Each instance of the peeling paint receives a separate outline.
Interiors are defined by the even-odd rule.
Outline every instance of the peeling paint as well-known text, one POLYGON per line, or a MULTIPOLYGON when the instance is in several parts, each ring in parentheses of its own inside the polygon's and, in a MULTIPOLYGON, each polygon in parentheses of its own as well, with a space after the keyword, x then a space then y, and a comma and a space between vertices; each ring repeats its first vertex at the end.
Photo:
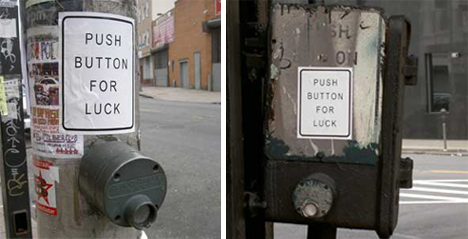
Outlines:
POLYGON ((313 155, 314 154, 317 154, 319 150, 319 147, 318 149, 317 145, 314 144, 312 140, 309 140, 310 144, 314 151, 313 155))
POLYGON ((277 81, 278 70, 274 64, 271 64, 270 69, 270 78, 272 79, 276 79, 277 81))
POLYGON ((264 152, 275 158, 306 160, 318 160, 315 154, 321 152, 324 156, 323 160, 333 162, 375 164, 378 159, 378 144, 380 139, 382 91, 381 63, 383 62, 385 22, 381 9, 374 8, 350 7, 288 4, 284 5, 275 5, 272 14, 272 39, 276 40, 271 50, 270 75, 271 81, 267 82, 265 104, 268 108, 266 114, 268 140, 264 152), (355 75, 353 104, 353 140, 312 139, 297 139, 297 91, 297 68, 300 66, 353 67, 355 75), (338 60, 337 55, 339 51, 343 60, 338 60), (277 6, 281 6, 281 15, 277 6))
POLYGON ((375 143, 370 144, 365 147, 360 147, 356 141, 348 141, 343 151, 343 155, 334 155, 325 157, 321 157, 321 152, 318 146, 313 143, 312 140, 308 140, 310 144, 314 151, 314 153, 307 155, 291 154, 291 148, 285 142, 281 140, 276 138, 272 138, 267 141, 266 148, 266 154, 267 158, 272 159, 290 160, 305 161, 309 161, 335 163, 344 163, 342 162, 351 163, 366 164, 371 165, 375 164, 375 158, 378 157, 377 153, 379 145, 375 143))
POLYGON ((299 28, 296 28, 296 33, 298 36, 301 32, 299 28))
POLYGON ((331 155, 335 155, 334 138, 333 140, 332 138, 331 143, 331 155))
POLYGON ((297 114, 297 106, 293 99, 291 99, 291 100, 293 104, 293 112, 296 117, 297 114))
POLYGON ((277 48, 276 49, 273 54, 273 59, 280 59, 282 55, 282 50, 281 46, 277 48))

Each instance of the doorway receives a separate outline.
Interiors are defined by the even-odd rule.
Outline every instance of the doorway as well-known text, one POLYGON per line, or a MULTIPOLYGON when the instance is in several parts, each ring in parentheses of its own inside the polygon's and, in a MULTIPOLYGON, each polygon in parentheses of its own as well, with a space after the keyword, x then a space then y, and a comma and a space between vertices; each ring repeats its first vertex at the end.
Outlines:
POLYGON ((184 88, 190 88, 189 79, 189 68, 187 59, 179 62, 180 66, 180 77, 181 87, 184 88))

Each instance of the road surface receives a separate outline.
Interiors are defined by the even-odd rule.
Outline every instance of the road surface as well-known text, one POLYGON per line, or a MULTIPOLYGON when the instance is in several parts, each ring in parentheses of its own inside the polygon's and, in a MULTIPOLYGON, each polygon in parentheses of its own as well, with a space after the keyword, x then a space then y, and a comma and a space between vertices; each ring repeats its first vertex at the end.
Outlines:
MULTIPOLYGON (((165 170, 168 181, 168 190, 166 198, 159 212, 156 221, 151 228, 145 230, 148 238, 180 239, 187 238, 221 238, 221 164, 220 160, 221 154, 221 108, 220 104, 171 102, 151 99, 140 97, 141 109, 141 132, 142 140, 141 145, 143 154, 157 160, 165 170)), ((3 217, 3 205, 0 198, 0 238, 6 238, 3 217)), ((34 200, 33 174, 30 170, 29 178, 31 201, 34 200)), ((28 167, 31 168, 31 149, 28 149, 28 167)), ((33 218, 35 213, 34 207, 32 210, 33 218)), ((33 220, 33 229, 36 225, 33 220)))
POLYGON ((160 162, 166 173, 168 181, 168 192, 155 224, 149 230, 145 230, 149 238, 221 238, 221 127, 221 108, 219 104, 182 103, 141 98, 141 111, 142 152, 152 157, 160 162))

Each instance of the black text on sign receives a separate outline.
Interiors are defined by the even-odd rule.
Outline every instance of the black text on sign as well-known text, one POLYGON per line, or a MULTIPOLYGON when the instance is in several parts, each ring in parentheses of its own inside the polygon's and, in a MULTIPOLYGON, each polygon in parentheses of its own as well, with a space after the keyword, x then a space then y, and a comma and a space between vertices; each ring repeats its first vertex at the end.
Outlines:
POLYGON ((352 68, 341 68, 335 67, 331 68, 317 67, 299 67, 298 74, 298 130, 297 134, 298 138, 337 139, 351 139, 352 135, 352 87, 353 79, 352 68))
POLYGON ((60 14, 59 19, 62 38, 62 77, 63 81, 62 116, 62 129, 67 132, 80 132, 81 134, 126 133, 134 131, 134 123, 135 119, 134 108, 134 25, 133 19, 115 15, 99 13, 66 12, 60 14))

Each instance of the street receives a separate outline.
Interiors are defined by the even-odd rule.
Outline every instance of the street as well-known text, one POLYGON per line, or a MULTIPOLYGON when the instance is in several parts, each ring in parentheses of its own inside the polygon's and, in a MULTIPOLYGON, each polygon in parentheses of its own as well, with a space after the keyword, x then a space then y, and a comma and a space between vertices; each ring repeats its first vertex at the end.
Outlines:
MULTIPOLYGON (((400 204, 399 221, 392 239, 464 239, 468 238, 468 156, 457 156, 419 155, 404 155, 414 159, 413 184, 413 189, 407 190, 400 191, 400 204)), ((290 239, 302 239, 306 238, 306 226, 300 225, 275 223, 275 238, 290 239)), ((378 238, 377 234, 373 231, 343 229, 339 229, 337 238, 344 239, 374 239, 378 238)))
MULTIPOLYGON (((159 212, 155 223, 150 228, 145 230, 148 238, 221 238, 221 164, 220 160, 221 154, 221 108, 219 104, 174 102, 157 100, 140 97, 141 127, 141 148, 143 154, 157 160, 162 166, 165 171, 168 182, 167 194, 164 202, 159 212)), ((0 238, 5 238, 3 207, 2 203, 0 213, 0 238)), ((29 175, 29 186, 32 202, 34 198, 33 176, 30 170, 29 175)), ((28 167, 31 168, 31 149, 28 148, 28 167)), ((32 208, 33 219, 35 213, 32 208)), ((33 220, 33 227, 37 226, 33 220)))
POLYGON ((219 104, 170 102, 144 98, 140 97, 140 101, 142 145, 142 153, 151 157, 160 162, 166 173, 168 181, 168 190, 166 198, 158 214, 158 218, 151 228, 145 231, 149 238, 221 238, 221 160, 221 108, 219 104))

